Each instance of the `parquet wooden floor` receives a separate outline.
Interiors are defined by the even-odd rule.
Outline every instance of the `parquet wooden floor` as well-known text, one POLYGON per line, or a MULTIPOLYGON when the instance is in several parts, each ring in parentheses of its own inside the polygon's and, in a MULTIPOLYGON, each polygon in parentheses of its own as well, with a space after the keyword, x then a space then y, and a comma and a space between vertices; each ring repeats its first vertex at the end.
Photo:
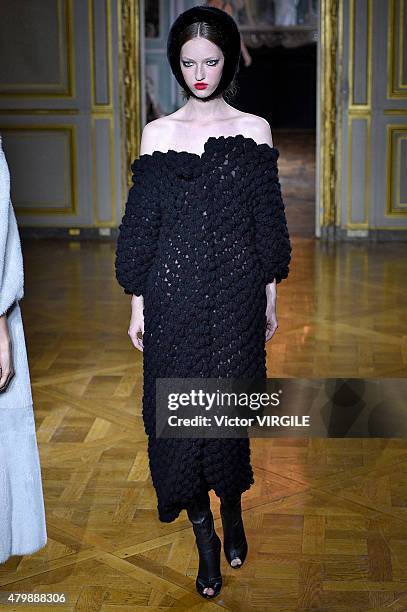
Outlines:
MULTIPOLYGON (((174 610, 293 611, 343 612, 391 610, 407 611, 407 441, 402 439, 252 439, 252 458, 257 484, 243 496, 244 517, 250 547, 247 561, 241 570, 232 570, 222 558, 224 586, 217 601, 206 602, 194 592, 198 559, 192 531, 185 512, 171 525, 158 522, 155 495, 150 480, 141 412, 142 354, 133 348, 127 334, 130 298, 123 294, 113 275, 114 243, 24 242, 26 296, 21 303, 28 347, 45 496, 49 542, 42 551, 27 557, 14 557, 0 567, 0 589, 21 592, 66 592, 69 602, 54 609, 86 611, 174 610)), ((279 286, 277 308, 279 328, 268 347, 268 376, 328 377, 405 377, 407 373, 407 343, 405 316, 407 299, 405 246, 401 243, 324 245, 309 239, 293 239, 293 273, 279 286)), ((221 536, 218 499, 212 496, 217 528, 221 536)), ((32 606, 32 610, 50 610, 50 606, 32 606)))

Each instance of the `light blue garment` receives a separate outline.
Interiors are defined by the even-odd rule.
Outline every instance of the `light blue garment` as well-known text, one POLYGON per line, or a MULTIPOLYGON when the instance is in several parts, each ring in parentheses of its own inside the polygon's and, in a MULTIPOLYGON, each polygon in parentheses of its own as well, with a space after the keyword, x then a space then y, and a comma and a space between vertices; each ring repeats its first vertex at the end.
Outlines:
POLYGON ((24 294, 24 283, 23 262, 18 228, 13 208, 10 199, 10 177, 0 140, 0 315, 7 313, 7 319, 12 348, 13 362, 15 374, 6 389, 0 392, 0 563, 5 562, 10 556, 30 554, 42 548, 47 542, 42 484, 34 420, 32 395, 23 324, 19 302, 24 294))

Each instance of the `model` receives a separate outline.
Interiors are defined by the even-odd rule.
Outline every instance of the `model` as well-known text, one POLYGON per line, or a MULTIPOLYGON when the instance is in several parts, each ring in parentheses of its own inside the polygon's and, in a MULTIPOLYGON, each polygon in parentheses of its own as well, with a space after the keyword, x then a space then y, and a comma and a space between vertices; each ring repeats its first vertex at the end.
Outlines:
POLYGON ((5 562, 10 556, 30 554, 45 546, 47 540, 42 485, 34 421, 30 379, 23 325, 19 303, 24 293, 24 280, 23 263, 18 228, 13 208, 10 199, 10 177, 0 138, 0 563, 5 562))
POLYGON ((240 35, 234 19, 221 9, 199 6, 182 13, 173 24, 168 37, 168 59, 173 72, 188 98, 186 104, 173 114, 149 123, 143 130, 140 157, 132 164, 133 180, 121 225, 116 249, 116 275, 126 294, 132 294, 132 311, 129 334, 135 346, 143 351, 144 373, 143 413, 152 479, 157 495, 159 519, 171 523, 185 508, 193 526, 200 558, 196 587, 201 596, 212 597, 218 594, 222 583, 220 571, 220 541, 214 529, 208 492, 211 488, 220 497, 225 556, 232 567, 241 567, 248 552, 241 514, 241 493, 254 484, 249 439, 163 439, 155 436, 155 378, 160 377, 266 378, 265 340, 271 337, 277 326, 275 312, 276 284, 288 276, 291 249, 277 170, 278 150, 272 146, 270 126, 264 119, 236 110, 225 101, 225 96, 232 86, 240 57, 240 35))

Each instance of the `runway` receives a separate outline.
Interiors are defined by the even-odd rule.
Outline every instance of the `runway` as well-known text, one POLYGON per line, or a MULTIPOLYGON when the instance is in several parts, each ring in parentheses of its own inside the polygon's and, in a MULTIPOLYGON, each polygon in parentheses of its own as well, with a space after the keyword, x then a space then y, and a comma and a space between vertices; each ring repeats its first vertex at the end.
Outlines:
MULTIPOLYGON (((114 243, 44 241, 24 241, 25 295, 21 305, 29 357, 49 535, 48 546, 32 556, 11 558, 0 570, 0 589, 22 592, 65 592, 69 601, 59 609, 73 610, 196 609, 206 606, 196 593, 194 583, 198 561, 193 534, 185 512, 171 525, 157 520, 154 490, 150 481, 145 437, 141 417, 142 357, 126 336, 131 304, 114 277, 114 243)), ((252 439, 252 460, 257 483, 243 497, 244 518, 249 544, 248 560, 240 571, 232 570, 222 557, 223 576, 222 607, 228 610, 345 610, 390 608, 407 609, 406 557, 407 497, 407 441, 403 439, 322 439, 318 438, 252 439)), ((407 377, 407 345, 405 318, 407 262, 403 243, 362 244, 358 243, 322 244, 311 238, 293 237, 293 273, 278 287, 277 310, 279 328, 267 347, 268 377, 407 377)), ((221 535, 218 498, 212 497, 216 528, 221 535)))

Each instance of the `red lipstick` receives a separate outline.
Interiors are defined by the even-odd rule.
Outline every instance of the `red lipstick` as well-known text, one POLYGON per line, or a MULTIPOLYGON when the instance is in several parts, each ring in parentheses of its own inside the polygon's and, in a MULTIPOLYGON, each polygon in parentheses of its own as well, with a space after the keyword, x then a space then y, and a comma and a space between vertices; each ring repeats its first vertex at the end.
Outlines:
POLYGON ((198 82, 194 84, 194 87, 199 90, 202 90, 207 88, 208 86, 208 84, 203 82, 198 82))

